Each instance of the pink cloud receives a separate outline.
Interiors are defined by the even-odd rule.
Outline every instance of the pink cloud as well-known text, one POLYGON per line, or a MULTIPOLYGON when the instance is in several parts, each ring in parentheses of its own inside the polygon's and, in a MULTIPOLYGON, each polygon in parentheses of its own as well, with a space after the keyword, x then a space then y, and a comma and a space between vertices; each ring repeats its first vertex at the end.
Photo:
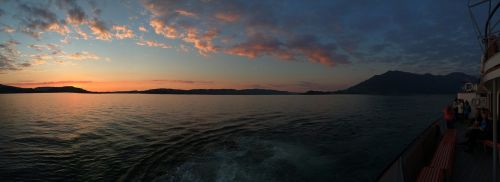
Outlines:
POLYGON ((225 50, 225 53, 235 55, 247 57, 253 59, 259 56, 266 54, 273 55, 277 57, 289 59, 293 58, 293 54, 284 49, 281 42, 274 38, 268 36, 260 35, 256 35, 248 41, 238 44, 229 48, 225 50))
POLYGON ((145 32, 148 32, 148 30, 143 26, 139 26, 138 30, 139 28, 139 31, 145 32))
POLYGON ((179 34, 178 36, 177 30, 172 26, 169 26, 167 25, 162 21, 158 19, 151 19, 150 21, 150 25, 154 30, 156 34, 162 35, 165 37, 172 39, 178 38, 179 34))
POLYGON ((131 30, 127 28, 129 27, 122 25, 124 26, 114 25, 113 28, 114 31, 115 29, 115 36, 117 39, 121 39, 132 38, 135 36, 134 32, 131 30))
MULTIPOLYGON (((328 66, 332 66, 349 63, 347 54, 350 53, 340 49, 332 43, 325 40, 317 40, 315 35, 314 37, 304 33, 295 31, 279 25, 277 21, 271 17, 267 18, 266 14, 274 15, 270 12, 255 13, 250 13, 238 3, 229 3, 225 4, 224 8, 217 8, 215 3, 211 2, 207 2, 201 6, 191 6, 191 2, 155 1, 144 0, 143 3, 145 7, 151 14, 150 24, 155 33, 170 39, 179 39, 192 45, 202 56, 222 50, 227 54, 242 56, 252 59, 262 56, 272 56, 281 60, 290 60, 299 61, 303 60, 328 66), (243 26, 234 26, 222 23, 220 22, 236 22, 240 20, 239 24, 243 26), (227 31, 240 31, 229 35, 227 31), (231 26, 231 28, 221 27, 219 26, 231 26), (196 17, 195 19, 185 18, 187 17, 196 17)), ((185 50, 181 46, 181 50, 185 50)))
POLYGON ((235 55, 247 57, 252 59, 264 55, 271 55, 282 60, 295 60, 303 56, 312 62, 319 63, 328 66, 333 66, 339 63, 344 64, 349 63, 344 55, 338 54, 335 51, 335 46, 331 45, 326 45, 319 43, 313 36, 304 36, 298 37, 291 41, 287 42, 282 42, 273 37, 260 34, 257 34, 247 41, 233 46, 225 50, 225 53, 235 55))
POLYGON ((54 22, 54 23, 49 24, 47 28, 48 31, 51 31, 56 32, 62 35, 65 35, 70 32, 69 28, 65 25, 64 25, 57 23, 54 22))
POLYGON ((197 28, 189 28, 186 35, 183 40, 186 42, 193 43, 194 47, 198 49, 200 54, 205 55, 209 53, 212 53, 217 51, 217 50, 216 46, 215 46, 212 41, 218 34, 217 30, 213 29, 211 29, 200 35, 197 28))
POLYGON ((89 35, 85 32, 82 30, 81 30, 79 26, 73 26, 76 32, 82 39, 87 40, 89 39, 89 35))
POLYGON ((226 12, 218 12, 213 16, 217 19, 221 21, 228 22, 234 22, 238 20, 239 20, 240 16, 239 14, 226 12))
POLYGON ((173 46, 162 43, 151 40, 142 40, 136 43, 137 45, 153 47, 166 48, 173 48, 171 47, 173 46))
POLYGON ((190 17, 195 17, 198 15, 192 12, 190 12, 186 10, 181 9, 178 9, 174 11, 180 15, 190 17))
POLYGON ((104 23, 105 22, 95 19, 91 21, 90 20, 89 25, 90 29, 95 37, 99 40, 111 40, 112 36, 112 35, 104 23))
POLYGON ((73 60, 97 60, 101 59, 100 57, 95 54, 84 51, 80 52, 78 52, 70 54, 65 54, 61 56, 63 58, 73 60))

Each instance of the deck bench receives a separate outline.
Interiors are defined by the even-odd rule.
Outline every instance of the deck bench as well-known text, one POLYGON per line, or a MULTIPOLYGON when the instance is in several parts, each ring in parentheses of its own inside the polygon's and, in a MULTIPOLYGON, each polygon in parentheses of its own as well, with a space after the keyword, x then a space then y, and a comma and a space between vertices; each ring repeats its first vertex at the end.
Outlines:
POLYGON ((447 176, 451 175, 451 171, 453 167, 454 156, 455 146, 453 143, 445 143, 442 145, 440 145, 434 156, 430 166, 437 168, 443 169, 447 176))
POLYGON ((448 129, 448 130, 445 135, 444 135, 442 140, 441 143, 455 143, 456 141, 456 133, 457 133, 456 129, 448 129))
POLYGON ((424 167, 420 172, 417 178, 416 182, 443 182, 444 180, 444 174, 442 169, 438 168, 428 167, 424 167))
POLYGON ((443 169, 446 178, 451 178, 452 171, 453 167, 454 157, 456 142, 456 129, 448 129, 448 130, 441 141, 435 153, 432 161, 430 166, 436 168, 443 169))
POLYGON ((448 130, 443 137, 434 155, 430 165, 422 169, 417 178, 417 181, 426 181, 430 182, 439 181, 444 181, 444 179, 451 179, 451 175, 453 167, 455 149, 456 141, 456 129, 448 129, 448 130))
MULTIPOLYGON (((480 142, 483 146, 493 148, 493 141, 489 140, 481 140, 480 142)), ((497 143, 496 146, 497 149, 500 149, 500 143, 497 143)))
MULTIPOLYGON (((482 140, 478 142, 481 143, 483 146, 483 151, 486 151, 487 146, 488 148, 492 148, 493 150, 493 141, 489 140, 482 140)), ((496 146, 497 152, 497 156, 500 156, 500 143, 497 143, 496 146)), ((500 162, 500 158, 497 158, 498 162, 500 162)))

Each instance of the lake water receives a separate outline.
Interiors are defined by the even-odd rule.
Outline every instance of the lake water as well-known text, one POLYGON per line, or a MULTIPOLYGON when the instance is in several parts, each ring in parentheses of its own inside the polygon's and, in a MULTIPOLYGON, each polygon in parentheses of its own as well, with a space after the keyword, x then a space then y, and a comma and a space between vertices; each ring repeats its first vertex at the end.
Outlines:
POLYGON ((195 95, 89 94, 24 94, 0 95, 0 181, 162 181, 373 181, 385 166, 420 132, 439 116, 443 107, 452 99, 453 95, 429 96, 376 96, 354 95, 290 96, 217 96, 195 95))

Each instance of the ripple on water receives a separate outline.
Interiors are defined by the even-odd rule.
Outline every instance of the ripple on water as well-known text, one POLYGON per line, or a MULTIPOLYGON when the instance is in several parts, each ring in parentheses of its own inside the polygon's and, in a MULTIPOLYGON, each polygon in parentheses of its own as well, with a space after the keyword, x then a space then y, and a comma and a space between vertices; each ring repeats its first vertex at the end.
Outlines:
POLYGON ((415 96, 391 97, 351 96, 334 95, 330 96, 214 96, 115 94, 100 95, 94 94, 18 94, 14 95, 0 95, 0 99, 10 101, 8 106, 0 104, 1 117, 0 132, 0 181, 64 181, 69 179, 74 181, 290 181, 372 181, 379 169, 384 167, 417 132, 409 129, 425 127, 441 110, 440 103, 446 104, 451 97, 445 96, 415 96), (404 109, 410 106, 418 109, 412 110, 404 109))

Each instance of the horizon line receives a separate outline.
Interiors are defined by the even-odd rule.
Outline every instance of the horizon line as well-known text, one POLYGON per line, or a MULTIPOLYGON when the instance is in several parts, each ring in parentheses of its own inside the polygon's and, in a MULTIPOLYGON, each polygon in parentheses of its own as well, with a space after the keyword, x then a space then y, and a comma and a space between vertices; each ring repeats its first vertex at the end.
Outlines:
POLYGON ((159 89, 168 90, 188 91, 199 90, 234 90, 238 91, 247 90, 264 90, 275 91, 293 93, 298 93, 296 94, 311 92, 311 91, 318 92, 334 92, 339 91, 344 89, 332 90, 319 90, 309 89, 305 91, 294 91, 282 90, 267 88, 263 88, 253 87, 237 89, 235 88, 196 88, 188 89, 168 88, 162 87, 156 88, 142 89, 124 90, 102 91, 94 91, 85 89, 85 88, 72 85, 54 86, 29 87, 26 87, 14 86, 11 84, 0 84, 1 85, 13 87, 25 89, 49 88, 56 88, 71 87, 84 90, 85 91, 92 93, 113 93, 120 92, 140 92, 154 90, 161 90, 159 89))

